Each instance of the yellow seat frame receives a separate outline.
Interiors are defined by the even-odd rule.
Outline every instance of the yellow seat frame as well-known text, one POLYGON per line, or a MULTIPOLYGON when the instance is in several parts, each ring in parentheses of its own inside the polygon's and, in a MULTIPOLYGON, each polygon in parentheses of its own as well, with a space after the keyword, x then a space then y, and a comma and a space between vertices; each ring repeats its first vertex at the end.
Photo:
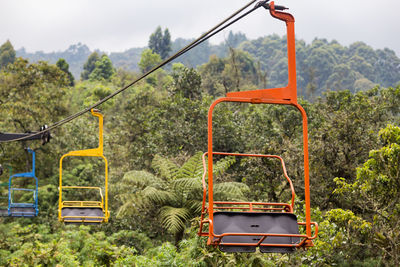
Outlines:
POLYGON ((98 219, 94 222, 108 222, 110 214, 108 210, 108 163, 106 158, 103 154, 103 115, 97 110, 91 108, 91 114, 94 116, 99 118, 99 146, 96 148, 83 150, 71 151, 63 155, 60 160, 59 177, 59 198, 58 217, 59 221, 66 222, 77 222, 76 218, 80 218, 83 220, 80 222, 93 222, 93 218, 94 219, 98 219), (105 164, 105 193, 103 198, 102 191, 100 187, 83 186, 62 186, 62 163, 63 159, 70 156, 95 157, 100 157, 104 160, 105 164), (62 189, 76 189, 99 190, 101 199, 101 201, 63 201, 62 196, 62 189), (62 208, 101 208, 104 214, 104 217, 82 216, 62 216, 62 208), (92 220, 84 220, 86 219, 92 219, 92 220))

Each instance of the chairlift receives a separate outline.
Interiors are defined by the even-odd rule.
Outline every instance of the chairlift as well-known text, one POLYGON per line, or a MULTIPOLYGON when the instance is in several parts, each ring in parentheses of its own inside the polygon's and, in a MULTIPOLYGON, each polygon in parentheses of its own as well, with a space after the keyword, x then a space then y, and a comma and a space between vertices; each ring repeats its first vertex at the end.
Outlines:
POLYGON ((27 151, 32 155, 32 172, 18 173, 10 175, 8 186, 8 216, 19 217, 33 217, 37 216, 39 211, 38 206, 38 180, 35 174, 35 152, 31 149, 27 147, 27 151), (23 179, 28 180, 28 179, 34 182, 33 187, 35 188, 31 188, 21 187, 15 184, 15 180, 21 181, 23 179), (19 193, 25 194, 32 194, 31 201, 27 202, 22 202, 19 197, 15 195, 19 193))
POLYGON ((59 221, 69 224, 99 224, 104 222, 108 222, 109 217, 108 204, 108 165, 107 160, 103 154, 103 116, 99 110, 94 109, 90 110, 92 115, 99 118, 99 145, 97 148, 75 151, 71 151, 63 155, 60 160, 59 181, 59 200, 58 217, 59 221), (99 157, 103 159, 105 163, 105 174, 104 197, 101 187, 91 186, 63 186, 62 167, 63 159, 70 156, 83 157, 99 157), (93 190, 98 192, 98 201, 80 200, 63 200, 63 190, 72 190, 82 190, 86 193, 93 190))
POLYGON ((297 103, 297 87, 296 74, 295 51, 294 17, 286 12, 276 11, 287 9, 272 3, 262 5, 271 12, 270 13, 274 18, 285 21, 287 32, 288 66, 288 83, 286 87, 226 93, 226 97, 218 99, 211 104, 208 114, 208 151, 203 156, 204 175, 202 180, 203 186, 203 197, 202 210, 198 235, 208 237, 207 244, 214 246, 225 252, 255 252, 257 247, 263 253, 290 253, 299 248, 313 247, 313 239, 317 238, 318 230, 317 222, 311 222, 310 209, 309 168, 307 117, 305 111, 301 105, 297 103), (215 106, 223 102, 235 102, 255 104, 271 104, 288 105, 296 107, 301 112, 303 127, 304 179, 305 193, 305 222, 298 222, 294 210, 294 204, 295 192, 291 181, 287 174, 284 162, 280 156, 274 155, 248 154, 217 152, 213 151, 212 126, 213 121, 212 117, 215 106), (290 185, 292 198, 290 203, 238 202, 232 202, 214 201, 213 188, 213 155, 244 157, 256 157, 280 160, 284 175, 290 185), (305 233, 301 235, 299 227, 305 227, 305 233), (205 181, 208 174, 208 182, 205 181), (312 234, 312 225, 314 229, 312 234))

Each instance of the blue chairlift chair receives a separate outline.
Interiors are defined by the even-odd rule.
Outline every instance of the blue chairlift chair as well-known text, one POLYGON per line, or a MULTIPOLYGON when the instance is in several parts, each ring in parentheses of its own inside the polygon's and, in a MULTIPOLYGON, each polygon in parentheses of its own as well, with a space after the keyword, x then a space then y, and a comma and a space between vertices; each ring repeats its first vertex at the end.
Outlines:
POLYGON ((24 173, 17 173, 10 176, 9 180, 8 205, 8 216, 19 217, 34 217, 38 215, 38 180, 35 174, 35 153, 32 149, 28 148, 28 152, 32 154, 32 171, 24 173), (18 187, 13 185, 13 181, 17 178, 30 179, 35 181, 34 188, 28 188, 18 187), (15 199, 15 193, 23 191, 25 193, 30 192, 33 194, 32 201, 28 202, 22 202, 18 199, 15 199))

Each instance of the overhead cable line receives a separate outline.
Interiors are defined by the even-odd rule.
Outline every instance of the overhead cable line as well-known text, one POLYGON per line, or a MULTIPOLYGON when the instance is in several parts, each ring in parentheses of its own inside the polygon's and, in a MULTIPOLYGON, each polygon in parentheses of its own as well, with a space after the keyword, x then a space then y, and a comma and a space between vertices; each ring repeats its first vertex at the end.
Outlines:
POLYGON ((84 109, 57 122, 50 126, 45 130, 33 133, 29 135, 9 140, 0 140, 0 143, 18 141, 26 140, 34 136, 40 135, 46 132, 56 128, 80 116, 94 108, 98 107, 98 106, 124 91, 143 79, 160 68, 164 66, 183 54, 212 37, 213 36, 231 25, 254 11, 260 7, 267 8, 267 4, 270 0, 259 1, 253 8, 236 18, 234 18, 258 0, 253 0, 235 12, 227 18, 221 22, 192 42, 177 52, 173 55, 156 66, 133 81, 129 84, 109 95, 90 106, 84 109))

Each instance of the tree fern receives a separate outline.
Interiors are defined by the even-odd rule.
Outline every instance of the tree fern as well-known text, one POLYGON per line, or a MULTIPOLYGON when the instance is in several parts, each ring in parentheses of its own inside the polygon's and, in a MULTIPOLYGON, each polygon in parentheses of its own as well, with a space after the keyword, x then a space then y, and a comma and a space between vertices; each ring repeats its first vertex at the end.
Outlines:
POLYGON ((222 175, 225 172, 236 162, 236 158, 232 156, 228 156, 221 159, 215 163, 213 165, 213 175, 216 176, 222 175))
POLYGON ((201 190, 202 188, 201 176, 196 176, 198 177, 185 178, 181 178, 176 180, 172 182, 173 187, 178 190, 190 191, 195 190, 201 190))
POLYGON ((134 186, 138 188, 144 188, 149 185, 155 185, 158 187, 163 187, 164 183, 164 181, 156 176, 146 171, 139 171, 136 170, 125 173, 122 180, 123 184, 130 186, 134 186))
MULTIPOLYGON (((163 228, 176 235, 175 239, 179 240, 182 236, 186 224, 191 219, 199 215, 201 211, 203 190, 201 179, 203 174, 202 152, 197 152, 180 167, 170 160, 157 155, 153 159, 152 166, 158 175, 154 175, 146 171, 130 171, 125 174, 119 187, 121 190, 117 196, 123 204, 118 211, 118 215, 134 215, 142 210, 152 208, 159 209, 163 228)), ((225 198, 239 199, 244 197, 244 192, 249 189, 244 184, 232 183, 215 183, 215 196, 225 198)), ((225 157, 214 164, 214 176, 222 175, 235 161, 235 157, 225 157)))
MULTIPOLYGON (((199 214, 201 213, 202 205, 202 201, 201 201, 197 199, 195 200, 188 200, 185 204, 185 205, 191 212, 195 214, 199 214)), ((193 217, 194 216, 190 217, 193 218, 193 217)))
POLYGON ((127 193, 123 194, 117 195, 123 204, 118 210, 117 213, 117 217, 133 215, 140 211, 139 210, 147 205, 148 204, 144 202, 142 197, 138 197, 137 194, 134 194, 127 193))
POLYGON ((192 217, 190 212, 187 208, 181 207, 183 208, 178 208, 169 206, 165 206, 161 208, 160 213, 163 225, 168 231, 175 234, 184 230, 185 224, 188 220, 192 217))
POLYGON ((244 200, 245 198, 244 193, 249 191, 249 187, 246 185, 242 183, 232 182, 225 182, 223 183, 216 183, 214 186, 214 198, 220 200, 244 200))
POLYGON ((175 193, 160 189, 151 186, 147 186, 146 188, 142 190, 141 194, 142 194, 144 198, 148 199, 152 204, 158 204, 162 205, 176 200, 176 198, 175 193))
POLYGON ((203 170, 202 158, 203 152, 198 152, 193 156, 181 166, 178 173, 177 178, 189 177, 192 178, 201 177, 203 170))
POLYGON ((170 181, 176 178, 178 173, 179 173, 179 166, 178 166, 170 160, 162 157, 159 155, 155 155, 152 162, 152 168, 158 172, 161 177, 166 179, 166 180, 170 181))

